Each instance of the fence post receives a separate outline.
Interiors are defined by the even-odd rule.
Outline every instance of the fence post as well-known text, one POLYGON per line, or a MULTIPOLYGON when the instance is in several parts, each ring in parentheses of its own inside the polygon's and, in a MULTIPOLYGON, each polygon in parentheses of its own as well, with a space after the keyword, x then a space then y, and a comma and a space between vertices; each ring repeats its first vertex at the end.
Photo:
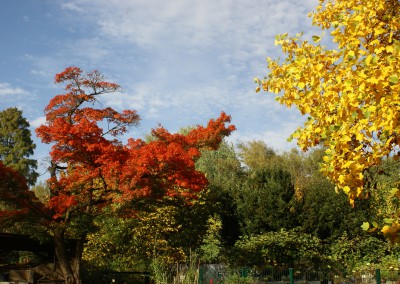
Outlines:
POLYGON ((241 278, 244 278, 248 277, 248 269, 247 268, 243 268, 242 267, 241 271, 240 275, 241 273, 241 278))
POLYGON ((376 269, 375 277, 376 279, 376 284, 381 284, 381 280, 380 269, 376 269))
POLYGON ((150 284, 150 274, 148 273, 144 273, 144 284, 150 284))
POLYGON ((289 268, 289 274, 290 284, 294 284, 294 283, 293 268, 289 268))
POLYGON ((204 269, 203 267, 199 267, 199 273, 198 280, 198 284, 202 284, 203 282, 204 269))

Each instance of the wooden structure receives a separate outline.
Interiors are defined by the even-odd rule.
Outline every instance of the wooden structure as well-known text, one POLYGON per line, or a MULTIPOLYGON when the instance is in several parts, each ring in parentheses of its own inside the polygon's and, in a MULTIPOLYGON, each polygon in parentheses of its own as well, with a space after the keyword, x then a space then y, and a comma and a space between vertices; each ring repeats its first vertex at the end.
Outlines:
MULTIPOLYGON (((9 283, 1 281, 9 281, 10 283, 31 284, 38 284, 45 283, 49 284, 54 283, 64 283, 59 267, 56 261, 54 246, 53 242, 48 242, 42 243, 36 240, 31 239, 30 236, 5 233, 0 233, 0 283, 9 283), (42 259, 42 263, 34 265, 28 262, 17 264, 11 264, 7 263, 3 264, 1 260, 5 258, 9 253, 14 251, 25 251, 32 252, 42 259)), ((71 249, 75 244, 75 240, 69 240, 69 246, 71 249)))

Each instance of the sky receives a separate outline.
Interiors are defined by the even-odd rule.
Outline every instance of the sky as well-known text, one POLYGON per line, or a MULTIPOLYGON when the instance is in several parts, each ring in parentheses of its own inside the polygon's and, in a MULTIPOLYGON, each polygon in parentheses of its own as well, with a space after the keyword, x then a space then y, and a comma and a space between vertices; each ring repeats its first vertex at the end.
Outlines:
POLYGON ((311 25, 311 19, 306 15, 318 5, 316 0, 124 0, 2 0, 0 12, 0 110, 10 107, 18 107, 31 124, 32 137, 37 147, 34 158, 38 159, 40 174, 44 173, 49 146, 41 143, 36 137, 34 129, 44 122, 43 110, 53 96, 63 93, 63 86, 54 84, 54 76, 69 66, 79 67, 86 71, 98 70, 110 81, 121 85, 123 93, 103 98, 101 104, 118 110, 129 109, 137 110, 142 119, 140 125, 128 134, 134 138, 142 137, 160 124, 173 133, 183 127, 206 123, 211 118, 217 118, 222 110, 232 116, 232 123, 238 128, 228 140, 234 144, 254 140, 261 140, 277 151, 285 151, 295 146, 294 142, 288 143, 287 138, 304 120, 296 109, 289 109, 276 102, 273 94, 255 91, 254 77, 262 78, 267 72, 266 57, 280 57, 280 48, 274 45, 275 35, 288 32, 291 36, 303 31, 306 39, 320 31, 311 25))

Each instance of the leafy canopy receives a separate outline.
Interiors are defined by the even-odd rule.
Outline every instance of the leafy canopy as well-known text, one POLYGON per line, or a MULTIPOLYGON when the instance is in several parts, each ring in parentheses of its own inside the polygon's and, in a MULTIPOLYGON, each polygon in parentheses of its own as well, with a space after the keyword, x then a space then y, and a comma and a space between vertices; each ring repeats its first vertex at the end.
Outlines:
POLYGON ((365 173, 368 169, 380 163, 383 157, 390 155, 399 156, 400 132, 399 118, 400 98, 400 82, 398 72, 400 65, 400 4, 399 0, 345 1, 321 1, 315 12, 311 13, 313 24, 330 33, 336 49, 332 49, 321 45, 319 36, 313 36, 314 44, 297 37, 290 37, 286 34, 277 37, 276 44, 281 45, 283 51, 286 55, 284 61, 268 59, 269 72, 263 80, 255 79, 259 86, 257 90, 271 91, 279 95, 276 100, 289 107, 294 105, 309 119, 291 135, 298 141, 298 145, 304 150, 317 145, 323 145, 326 149, 321 169, 338 187, 348 194, 351 202, 365 193, 366 178, 365 173))
POLYGON ((200 156, 200 149, 205 148, 215 149, 226 135, 234 130, 234 125, 224 126, 231 118, 224 113, 216 120, 210 120, 208 127, 198 126, 185 135, 168 133, 162 126, 152 131, 154 141, 146 142, 140 139, 130 138, 125 146, 118 138, 121 134, 126 133, 130 126, 137 125, 140 119, 135 110, 119 112, 111 108, 98 109, 91 107, 87 107, 87 103, 94 104, 102 94, 117 92, 121 89, 117 84, 106 82, 101 74, 96 71, 84 74, 82 70, 76 67, 69 67, 56 76, 56 83, 65 83, 67 93, 55 96, 45 109, 47 124, 40 126, 36 132, 43 142, 53 144, 51 154, 54 170, 59 170, 59 175, 54 171, 50 180, 52 196, 49 203, 55 212, 54 218, 62 217, 74 208, 81 208, 86 204, 101 204, 113 201, 131 200, 135 198, 146 197, 160 198, 165 195, 172 196, 177 195, 192 198, 208 183, 205 176, 195 169, 194 161, 200 156), (106 129, 101 128, 106 125, 106 129))

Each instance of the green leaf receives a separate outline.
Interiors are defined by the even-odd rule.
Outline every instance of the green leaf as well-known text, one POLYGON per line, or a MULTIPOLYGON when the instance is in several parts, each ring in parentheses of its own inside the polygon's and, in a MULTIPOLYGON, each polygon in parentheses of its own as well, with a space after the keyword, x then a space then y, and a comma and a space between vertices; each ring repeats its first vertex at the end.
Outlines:
POLYGON ((388 224, 392 224, 393 223, 393 219, 391 218, 385 218, 383 219, 384 223, 388 224))
POLYGON ((399 81, 399 79, 396 75, 392 75, 394 76, 389 77, 389 84, 392 85, 397 84, 399 81))
POLYGON ((322 39, 318 36, 314 35, 315 36, 312 36, 313 41, 316 43, 320 41, 322 39))
POLYGON ((363 225, 362 223, 361 228, 365 231, 367 231, 369 228, 370 227, 369 222, 363 222, 363 225))

